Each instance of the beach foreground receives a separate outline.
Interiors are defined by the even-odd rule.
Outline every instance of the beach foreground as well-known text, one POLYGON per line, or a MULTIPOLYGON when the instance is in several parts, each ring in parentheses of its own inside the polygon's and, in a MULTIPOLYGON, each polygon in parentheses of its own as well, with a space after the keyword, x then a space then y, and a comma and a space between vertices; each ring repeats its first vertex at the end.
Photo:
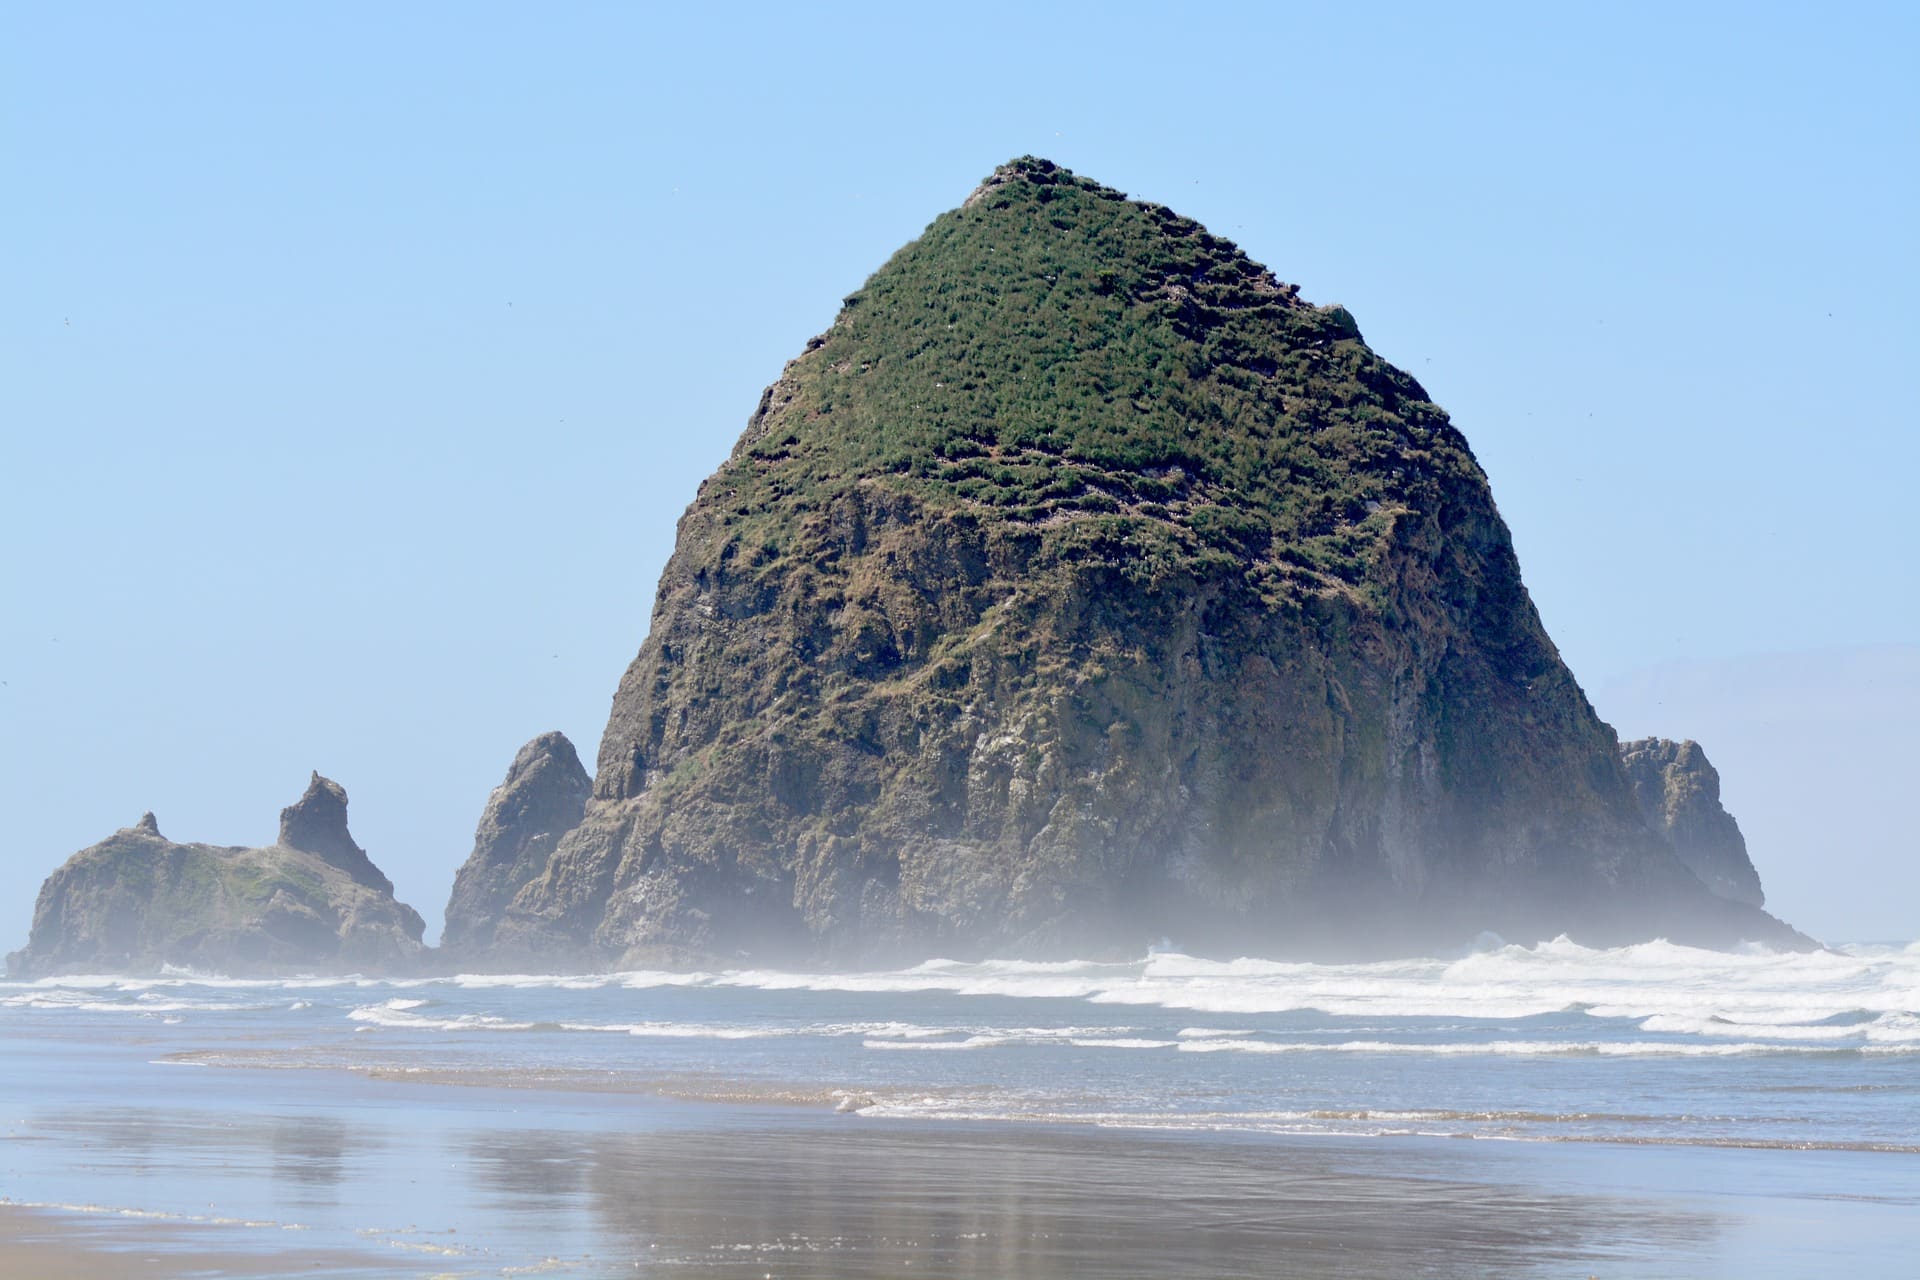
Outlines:
POLYGON ((196 1276, 258 1277, 366 1275, 369 1259, 357 1251, 284 1249, 251 1253, 215 1228, 197 1224, 144 1225, 115 1214, 97 1216, 0 1206, 0 1260, 9 1275, 45 1280, 127 1280, 136 1277, 164 1280, 196 1276))
POLYGON ((898 973, 511 976, 397 979, 71 978, 0 989, 0 1274, 11 1276, 491 1276, 952 1277, 1689 1277, 1907 1276, 1920 1249, 1920 1027, 1911 1011, 1916 948, 1809 957, 1540 947, 1448 960, 1360 966, 1213 964, 1162 955, 1131 964, 933 964, 898 973))
POLYGON ((46 1196, 0 1213, 0 1258, 9 1274, 72 1277, 224 1275, 630 1275, 683 1272, 739 1277, 1386 1276, 1689 1276, 1898 1275, 1920 1248, 1920 1169, 1904 1155, 1461 1141, 1432 1138, 1341 1139, 865 1119, 810 1110, 359 1080, 314 1094, 304 1072, 253 1072, 226 1083, 247 1093, 250 1116, 223 1119, 192 1107, 38 1113, 6 1134, 7 1181, 17 1200, 46 1196))

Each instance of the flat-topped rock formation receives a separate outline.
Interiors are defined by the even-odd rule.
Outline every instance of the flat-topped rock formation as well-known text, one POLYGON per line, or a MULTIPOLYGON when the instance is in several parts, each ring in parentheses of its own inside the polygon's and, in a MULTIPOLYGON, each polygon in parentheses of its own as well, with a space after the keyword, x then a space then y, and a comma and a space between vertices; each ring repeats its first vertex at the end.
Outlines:
POLYGON ((407 970, 422 959, 423 920, 412 908, 395 900, 391 884, 353 841, 346 825, 347 799, 341 786, 315 773, 305 796, 282 813, 280 840, 260 849, 173 842, 162 835, 153 814, 74 855, 48 878, 38 896, 29 945, 9 958, 9 973, 32 977, 75 972, 156 973, 168 966, 230 975, 407 970))

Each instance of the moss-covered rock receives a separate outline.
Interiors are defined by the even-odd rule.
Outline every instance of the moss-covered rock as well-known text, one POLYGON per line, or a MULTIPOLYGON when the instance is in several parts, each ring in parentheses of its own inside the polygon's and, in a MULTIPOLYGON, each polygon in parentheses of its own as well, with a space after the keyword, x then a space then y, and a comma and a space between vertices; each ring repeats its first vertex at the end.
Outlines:
POLYGON ((281 841, 259 849, 175 843, 162 836, 152 814, 72 857, 46 880, 37 900, 29 945, 9 958, 9 973, 30 977, 76 972, 157 973, 167 966, 232 975, 322 971, 389 971, 412 968, 422 956, 423 920, 412 908, 394 900, 392 888, 347 834, 345 792, 316 773, 305 796, 283 813, 281 841))
POLYGON ((1344 308, 1315 306, 1196 223, 1030 158, 1007 165, 886 263, 766 392, 730 459, 699 488, 658 589, 651 632, 618 688, 585 817, 516 896, 497 929, 504 944, 583 962, 1138 950, 1162 936, 1202 951, 1390 952, 1499 931, 1510 936, 1806 941, 1764 913, 1710 895, 1642 819, 1608 726, 1599 720, 1541 627, 1483 473, 1463 438, 1415 380, 1373 354, 1344 308))

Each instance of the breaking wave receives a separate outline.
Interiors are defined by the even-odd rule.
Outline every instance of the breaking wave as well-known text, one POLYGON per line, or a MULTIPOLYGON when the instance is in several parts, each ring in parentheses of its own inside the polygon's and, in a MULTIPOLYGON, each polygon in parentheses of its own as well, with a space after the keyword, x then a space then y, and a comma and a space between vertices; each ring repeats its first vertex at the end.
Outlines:
MULTIPOLYGON (((1220 1014, 1267 1015, 1309 1011, 1336 1017, 1518 1019, 1577 1010, 1599 1019, 1638 1019, 1645 1031, 1709 1037, 1920 1043, 1920 945, 1802 953, 1705 951, 1661 941, 1613 949, 1588 948, 1563 938, 1533 946, 1504 946, 1459 958, 1334 964, 1243 959, 1215 962, 1163 950, 1131 963, 934 960, 902 970, 811 973, 759 969, 687 973, 645 971, 600 975, 462 975, 449 981, 465 989, 727 988, 867 994, 947 993, 958 996, 1081 1001, 1220 1014)), ((1193 1027, 1181 1031, 1183 1039, 1247 1034, 1243 1029, 1193 1027)))
POLYGON ((463 974, 442 978, 231 979, 182 971, 148 979, 90 975, 0 985, 0 1008, 60 1013, 184 1017, 274 1009, 316 1022, 343 1017, 361 1029, 448 1033, 530 1031, 609 1033, 656 1040, 752 1040, 801 1037, 857 1038, 866 1049, 946 1051, 1028 1044, 1160 1052, 1735 1056, 1803 1052, 1903 1053, 1920 1049, 1920 944, 1799 953, 1706 951, 1660 941, 1605 950, 1559 939, 1534 946, 1494 946, 1460 957, 1340 964, 1244 959, 1215 962, 1161 949, 1133 961, 931 961, 904 969, 811 973, 760 968, 680 973, 653 970, 597 974, 463 974), (739 1019, 661 1016, 660 998, 727 1005, 702 993, 813 993, 841 1005, 872 996, 859 1011, 890 1013, 938 996, 981 1002, 1002 1012, 1063 1000, 1085 1011, 1133 1009, 1154 1027, 1096 1025, 1048 1011, 1045 1027, 998 1020, 803 1019, 767 1016, 766 1004, 739 1019), (1272 1024, 1292 1014, 1337 1020, 1339 1035, 1281 1036, 1272 1024), (1596 1034, 1527 1035, 1527 1019, 1573 1018, 1596 1034), (1167 1025, 1167 1014, 1206 1015, 1189 1026, 1167 1025), (1427 1020, 1419 1037, 1403 1036, 1407 1020, 1427 1020))

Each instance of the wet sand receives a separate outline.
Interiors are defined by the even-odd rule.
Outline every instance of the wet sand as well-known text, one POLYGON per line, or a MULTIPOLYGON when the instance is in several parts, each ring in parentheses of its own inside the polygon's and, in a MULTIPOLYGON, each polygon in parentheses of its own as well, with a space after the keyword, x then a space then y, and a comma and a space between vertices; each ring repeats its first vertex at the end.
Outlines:
MULTIPOLYGON (((1620 1249, 1652 1259, 1708 1241, 1716 1226, 1709 1215, 1461 1180, 1428 1168, 1418 1152, 1360 1151, 1301 1143, 992 1126, 877 1125, 856 1121, 826 1127, 659 1135, 642 1142, 584 1141, 564 1153, 556 1167, 578 1171, 615 1256, 661 1255, 684 1263, 737 1255, 740 1274, 871 1280, 908 1274, 965 1277, 1367 1276, 1564 1274, 1582 1260, 1620 1249)), ((484 1144, 471 1152, 476 1165, 509 1184, 527 1172, 517 1149, 484 1144)))
MULTIPOLYGON (((449 1132, 421 1165, 446 1170, 406 1211, 420 1228, 342 1230, 320 1203, 346 1208, 345 1221, 374 1220, 350 1184, 330 1185, 298 1143, 317 1136, 310 1130, 199 1132, 200 1150, 168 1119, 129 1112, 67 1126, 66 1140, 140 1153, 150 1171, 208 1160, 246 1167, 249 1147, 270 1142, 280 1166, 308 1179, 278 1205, 318 1224, 295 1234, 285 1218, 223 1225, 14 1209, 0 1215, 0 1273, 25 1276, 508 1275, 627 1276, 697 1269, 704 1276, 868 1280, 921 1275, 989 1280, 1067 1277, 1519 1277, 1579 1275, 1699 1275, 1725 1224, 1716 1213, 1629 1195, 1584 1193, 1507 1181, 1518 1170, 1495 1160, 1489 1180, 1461 1176, 1478 1165, 1462 1142, 1324 1142, 1007 1125, 877 1122, 805 1111, 709 1107, 673 1107, 670 1123, 635 1132, 632 1112, 610 1112, 606 1131, 473 1126, 449 1132)), ((343 1134, 325 1140, 332 1157, 343 1134)))
POLYGON ((101 1214, 51 1211, 0 1204, 0 1274, 25 1280, 186 1280, 190 1277, 282 1277, 292 1275, 324 1277, 366 1275, 377 1260, 361 1252, 293 1248, 253 1251, 242 1249, 225 1229, 195 1224, 165 1224, 101 1214))
POLYGON ((14 1079, 0 1071, 0 1233, 0 1276, 201 1276, 667 1276, 691 1270, 723 1280, 889 1280, 917 1276, 991 1280, 1307 1277, 1541 1280, 1592 1275, 1639 1280, 1909 1275, 1920 1250, 1920 1160, 1906 1153, 1801 1151, 1134 1129, 1039 1122, 915 1120, 835 1113, 830 1095, 649 1076, 642 1092, 593 1085, 593 1075, 449 1077, 428 1062, 405 1072, 186 1065, 143 1044, 77 1040, 18 1047, 14 1079), (88 1212, 31 1210, 35 1206, 98 1206, 88 1212))

